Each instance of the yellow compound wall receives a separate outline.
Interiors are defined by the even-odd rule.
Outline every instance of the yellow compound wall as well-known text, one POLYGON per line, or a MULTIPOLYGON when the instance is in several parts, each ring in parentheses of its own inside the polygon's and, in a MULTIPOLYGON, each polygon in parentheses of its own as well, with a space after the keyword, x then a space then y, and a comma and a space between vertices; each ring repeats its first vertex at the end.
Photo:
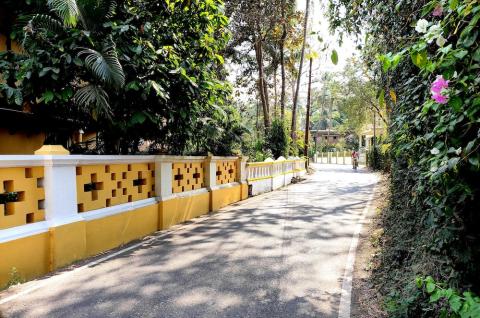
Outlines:
POLYGON ((202 162, 187 162, 183 163, 174 163, 172 167, 172 193, 181 193, 194 190, 197 190, 205 187, 205 164, 202 162))
POLYGON ((49 233, 43 233, 41 234, 35 235, 5 243, 0 243, 0 254, 2 258, 0 262, 0 288, 4 286, 12 279, 13 269, 15 269, 20 275, 22 280, 29 280, 45 274, 49 271, 49 233))
POLYGON ((84 212, 108 207, 149 198, 154 196, 154 163, 143 163, 141 164, 128 164, 96 165, 80 166, 76 168, 77 180, 77 200, 78 212, 84 212))
POLYGON ((159 230, 167 229, 172 226, 181 223, 210 212, 210 195, 207 191, 203 193, 185 197, 178 197, 168 200, 160 202, 159 213, 159 230))
POLYGON ((231 183, 236 181, 237 171, 237 161, 233 160, 228 160, 230 161, 221 161, 217 162, 217 171, 216 175, 217 177, 216 181, 217 185, 221 185, 231 183))
MULTIPOLYGON (((185 160, 171 164, 171 168, 166 164, 167 170, 172 169, 171 182, 172 194, 158 201, 135 202, 155 197, 155 165, 151 163, 77 165, 71 169, 72 179, 76 184, 78 207, 73 215, 78 217, 78 221, 54 227, 45 222, 36 224, 44 232, 19 239, 5 240, 0 244, 0 288, 6 286, 12 279, 11 274, 14 268, 21 279, 29 280, 87 257, 95 255, 144 237, 159 230, 163 230, 242 200, 248 198, 248 184, 239 182, 239 161, 229 159, 216 161, 210 180, 217 182, 208 191, 206 187, 207 172, 206 174, 207 160, 185 160), (114 207, 121 204, 125 204, 120 207, 114 207)), ((21 201, 15 204, 14 217, 8 219, 5 208, 0 211, 0 229, 20 228, 31 222, 40 222, 46 219, 43 207, 45 192, 43 182, 45 172, 43 167, 21 167, 19 168, 0 168, 0 193, 7 191, 21 192, 21 201)))
POLYGON ((0 230, 37 222, 45 220, 45 216, 44 205, 45 195, 43 187, 44 167, 17 167, 15 168, 0 168, 0 195, 5 195, 8 193, 15 193, 17 200, 4 204, 0 204, 0 230))

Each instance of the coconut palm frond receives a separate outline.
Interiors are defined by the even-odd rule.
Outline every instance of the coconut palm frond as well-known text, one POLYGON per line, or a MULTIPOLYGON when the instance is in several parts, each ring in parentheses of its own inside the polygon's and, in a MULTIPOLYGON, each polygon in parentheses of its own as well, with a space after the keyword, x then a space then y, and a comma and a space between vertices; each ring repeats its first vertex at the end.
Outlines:
POLYGON ((75 93, 74 100, 78 106, 88 108, 91 112, 94 118, 98 115, 102 115, 107 118, 111 116, 112 112, 108 100, 108 95, 102 87, 95 85, 90 84, 81 88, 75 93))
POLYGON ((48 0, 48 4, 51 9, 61 18, 66 26, 70 26, 74 27, 77 24, 80 12, 78 5, 76 0, 48 0))
POLYGON ((103 23, 107 21, 115 15, 117 4, 115 0, 84 0, 79 3, 79 17, 81 21, 83 26, 91 32, 95 32, 100 29, 103 23))
POLYGON ((118 59, 115 47, 108 46, 101 52, 88 48, 84 48, 77 54, 81 57, 84 57, 86 67, 91 71, 93 75, 101 81, 117 89, 122 87, 125 83, 125 75, 122 67, 118 59))
POLYGON ((58 20, 51 16, 43 14, 35 14, 29 21, 25 29, 27 34, 29 31, 34 32, 37 30, 41 29, 55 34, 59 34, 65 30, 62 22, 58 20))
POLYGON ((109 19, 113 17, 115 14, 117 4, 115 0, 106 0, 102 1, 101 5, 105 14, 105 18, 109 19))

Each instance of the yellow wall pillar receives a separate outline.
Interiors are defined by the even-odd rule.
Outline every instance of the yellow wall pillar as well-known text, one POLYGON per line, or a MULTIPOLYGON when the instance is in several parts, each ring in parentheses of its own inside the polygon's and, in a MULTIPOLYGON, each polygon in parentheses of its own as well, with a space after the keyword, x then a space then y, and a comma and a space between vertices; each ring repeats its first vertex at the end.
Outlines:
POLYGON ((86 239, 86 227, 85 222, 81 221, 61 226, 53 227, 49 229, 49 242, 50 246, 49 251, 49 269, 54 270, 70 264, 75 261, 83 259, 87 256, 86 249, 87 244, 86 239))

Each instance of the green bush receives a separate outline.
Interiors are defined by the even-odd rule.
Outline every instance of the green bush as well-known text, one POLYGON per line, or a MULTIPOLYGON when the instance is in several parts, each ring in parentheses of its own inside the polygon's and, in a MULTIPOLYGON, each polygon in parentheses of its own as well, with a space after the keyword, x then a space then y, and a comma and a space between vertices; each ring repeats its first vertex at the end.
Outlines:
POLYGON ((391 161, 390 154, 389 150, 390 146, 389 144, 382 144, 384 145, 377 146, 369 150, 367 153, 368 163, 367 161, 368 166, 374 170, 378 171, 389 172, 390 170, 391 161))
POLYGON ((289 140, 288 131, 284 122, 279 119, 272 120, 271 126, 268 131, 267 135, 265 139, 265 147, 269 149, 275 158, 275 159, 281 156, 288 157, 289 140))

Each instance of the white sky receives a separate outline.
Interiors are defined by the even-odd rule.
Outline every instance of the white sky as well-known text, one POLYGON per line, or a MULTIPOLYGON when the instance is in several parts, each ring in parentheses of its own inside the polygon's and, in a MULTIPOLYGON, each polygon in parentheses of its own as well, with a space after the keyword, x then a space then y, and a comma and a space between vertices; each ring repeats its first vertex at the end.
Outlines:
MULTIPOLYGON (((342 71, 346 64, 347 59, 357 53, 356 46, 353 39, 344 37, 342 45, 339 45, 339 38, 338 34, 330 34, 329 25, 325 12, 328 0, 311 0, 311 13, 309 21, 311 31, 316 32, 323 38, 323 43, 318 42, 317 35, 312 35, 308 42, 319 54, 319 58, 314 61, 312 87, 317 89, 321 87, 321 78, 325 72, 338 72, 342 71), (338 64, 334 65, 331 60, 331 53, 334 48, 337 52, 339 57, 338 64), (328 42, 328 47, 325 51, 321 52, 321 48, 328 42)), ((306 102, 308 82, 308 61, 304 60, 301 83, 301 89, 299 97, 299 105, 305 105, 306 102)), ((235 83, 235 78, 239 70, 235 65, 226 65, 230 72, 229 80, 235 83)), ((246 90, 236 88, 239 94, 241 99, 247 99, 252 96, 246 90)), ((305 11, 306 0, 297 0, 297 10, 301 11, 305 11)))
MULTIPOLYGON (((344 36, 342 45, 340 47, 340 37, 336 34, 332 34, 330 33, 328 20, 326 16, 326 8, 329 0, 311 0, 311 13, 309 22, 313 32, 317 32, 323 39, 324 43, 320 44, 316 35, 312 35, 309 42, 320 55, 319 59, 314 62, 314 69, 315 87, 322 86, 319 82, 320 76, 326 72, 339 72, 343 70, 346 64, 346 61, 357 53, 356 46, 353 39, 344 36), (334 48, 337 52, 339 57, 338 64, 335 66, 331 60, 331 53, 334 48), (328 44, 328 48, 325 52, 320 52, 321 46, 322 48, 326 42, 328 44)), ((297 0, 297 9, 304 12, 306 4, 306 0, 297 0)), ((305 88, 307 81, 307 74, 304 72, 302 80, 303 85, 305 88)))

